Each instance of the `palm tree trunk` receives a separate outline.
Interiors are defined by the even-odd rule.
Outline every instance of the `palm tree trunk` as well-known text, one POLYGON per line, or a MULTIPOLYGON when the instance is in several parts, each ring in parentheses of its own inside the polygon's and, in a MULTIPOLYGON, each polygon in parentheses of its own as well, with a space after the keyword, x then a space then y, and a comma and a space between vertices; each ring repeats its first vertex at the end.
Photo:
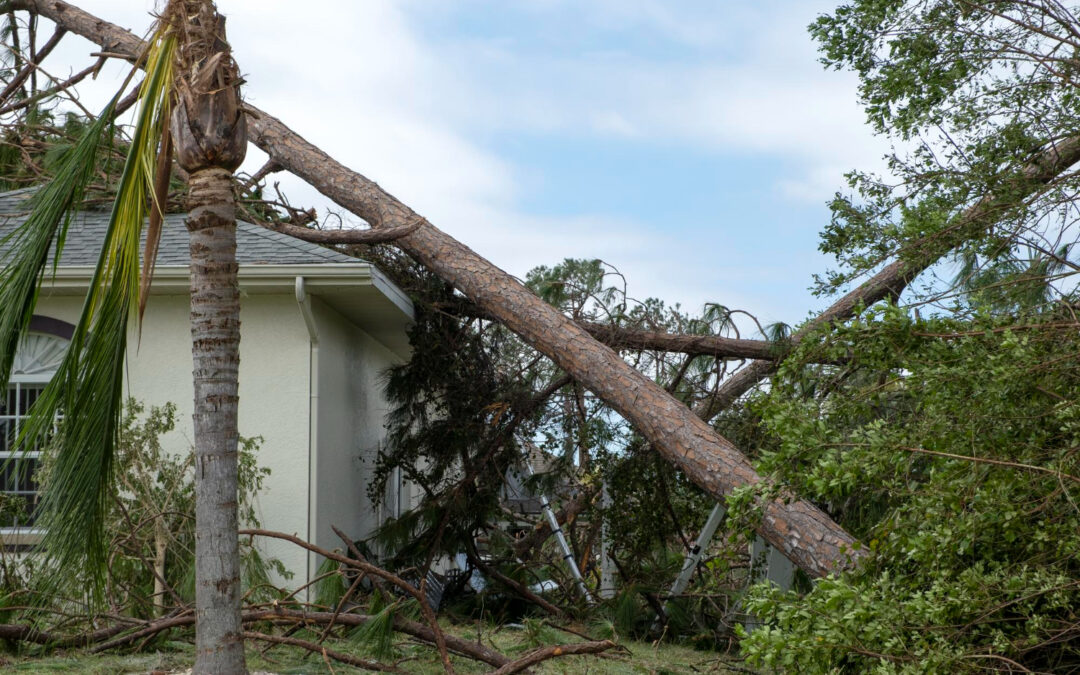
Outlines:
POLYGON ((178 74, 171 123, 171 136, 177 162, 189 175, 188 218, 190 241, 191 324, 193 353, 196 520, 196 674, 234 675, 246 672, 242 628, 237 499, 238 391, 240 312, 236 254, 236 208, 231 174, 243 161, 247 143, 246 124, 239 95, 240 76, 226 40, 225 23, 210 0, 171 0, 163 15, 179 37, 175 67, 178 74))
POLYGON ((239 293, 237 281, 235 204, 233 196, 230 171, 211 167, 194 174, 190 178, 189 206, 191 315, 193 353, 196 516, 196 605, 197 621, 195 673, 244 673, 245 665, 240 616, 240 573, 238 544, 237 483, 239 331, 239 293))

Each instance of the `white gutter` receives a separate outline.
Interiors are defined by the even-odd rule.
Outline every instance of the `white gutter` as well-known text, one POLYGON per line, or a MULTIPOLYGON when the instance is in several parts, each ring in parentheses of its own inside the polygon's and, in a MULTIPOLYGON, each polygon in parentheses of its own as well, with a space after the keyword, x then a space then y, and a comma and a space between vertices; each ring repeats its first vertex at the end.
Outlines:
MULTIPOLYGON (((296 276, 303 276, 311 287, 375 286, 393 295, 392 301, 399 305, 407 297, 371 265, 359 262, 354 264, 346 263, 302 264, 240 264, 238 271, 238 279, 242 289, 253 290, 264 288, 275 289, 292 286, 296 276)), ((44 280, 46 286, 59 289, 68 288, 85 289, 85 283, 93 277, 95 267, 84 265, 72 265, 59 267, 55 273, 47 273, 44 280)), ((156 292, 180 291, 189 290, 189 267, 185 265, 157 265, 152 288, 156 292)))
MULTIPOLYGON (((317 504, 316 500, 317 472, 319 380, 319 338, 317 326, 313 313, 311 298, 306 291, 305 276, 295 276, 295 296, 309 336, 309 440, 308 463, 308 505, 306 542, 314 543, 316 525, 317 504)), ((308 553, 307 559, 306 582, 313 578, 313 553, 308 553)))

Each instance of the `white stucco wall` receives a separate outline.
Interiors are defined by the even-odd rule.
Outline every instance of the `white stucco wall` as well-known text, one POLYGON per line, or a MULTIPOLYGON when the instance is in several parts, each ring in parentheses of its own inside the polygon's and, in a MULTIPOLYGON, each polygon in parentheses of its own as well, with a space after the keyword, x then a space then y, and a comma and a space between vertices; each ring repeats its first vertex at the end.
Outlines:
MULTIPOLYGON (((318 458, 312 480, 313 520, 312 524, 313 540, 317 545, 331 549, 345 547, 330 527, 334 525, 354 540, 368 537, 377 525, 377 512, 366 495, 380 443, 385 435, 384 422, 388 407, 383 392, 382 376, 385 370, 402 360, 385 347, 328 305, 315 298, 312 307, 319 333, 318 376, 318 458)), ((312 571, 320 563, 312 559, 312 571)))
MULTIPOLYGON (((263 436, 257 463, 271 470, 256 503, 257 511, 265 528, 307 537, 307 499, 309 404, 309 336, 292 294, 243 295, 241 303, 241 341, 239 431, 243 437, 263 436)), ((191 447, 193 398, 191 350, 188 297, 184 295, 154 295, 148 304, 140 345, 132 334, 127 367, 128 394, 148 405, 177 404, 177 428, 162 440, 166 448, 185 453, 191 447)), ((51 296, 45 293, 34 313, 76 323, 83 300, 73 296, 51 296)), ((306 554, 296 546, 277 540, 263 541, 263 551, 282 560, 296 575, 294 582, 302 583, 306 573, 306 554)))

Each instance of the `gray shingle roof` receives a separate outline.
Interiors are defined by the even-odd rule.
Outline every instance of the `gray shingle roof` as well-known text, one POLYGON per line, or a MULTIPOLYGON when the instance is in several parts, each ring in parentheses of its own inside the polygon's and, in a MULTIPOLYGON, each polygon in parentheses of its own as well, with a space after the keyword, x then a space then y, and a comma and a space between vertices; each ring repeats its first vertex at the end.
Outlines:
MULTIPOLYGON (((237 260, 242 265, 281 264, 300 265, 338 263, 367 264, 362 261, 314 244, 246 222, 237 222, 237 260)), ((61 266, 75 266, 96 265, 101 245, 108 223, 108 213, 103 211, 88 211, 77 214, 69 227, 64 249, 61 266)), ((157 264, 162 266, 187 265, 189 261, 189 238, 182 214, 168 214, 165 219, 158 255, 157 264)), ((0 193, 0 241, 25 220, 27 213, 25 201, 34 188, 0 193)))

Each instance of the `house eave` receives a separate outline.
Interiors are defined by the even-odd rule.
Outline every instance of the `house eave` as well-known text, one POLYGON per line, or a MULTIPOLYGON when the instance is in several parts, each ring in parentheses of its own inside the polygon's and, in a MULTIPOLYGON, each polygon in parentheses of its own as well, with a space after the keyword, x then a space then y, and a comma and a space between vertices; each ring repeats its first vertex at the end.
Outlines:
MULTIPOLYGON (((238 272, 241 295, 279 294, 293 295, 297 277, 303 277, 308 292, 322 300, 403 358, 408 358, 409 348, 405 333, 414 320, 414 308, 408 296, 375 267, 365 262, 352 263, 284 264, 240 264, 238 272)), ((43 295, 83 295, 93 276, 93 266, 61 266, 54 273, 48 269, 42 288, 43 295)), ((189 270, 187 266, 173 265, 155 266, 151 295, 186 295, 189 291, 189 270)))
MULTIPOLYGON (((292 289, 297 276, 308 278, 314 286, 354 286, 373 285, 382 286, 389 283, 383 274, 369 264, 333 263, 319 264, 240 264, 238 275, 242 291, 256 291, 264 289, 275 291, 292 289)), ((58 267, 54 275, 51 270, 46 271, 46 286, 57 290, 72 289, 83 290, 93 276, 94 267, 87 265, 67 266, 58 267)), ((152 287, 153 293, 189 292, 189 268, 184 265, 157 265, 155 271, 152 287)), ((394 294, 408 300, 399 289, 393 287, 394 294)))

